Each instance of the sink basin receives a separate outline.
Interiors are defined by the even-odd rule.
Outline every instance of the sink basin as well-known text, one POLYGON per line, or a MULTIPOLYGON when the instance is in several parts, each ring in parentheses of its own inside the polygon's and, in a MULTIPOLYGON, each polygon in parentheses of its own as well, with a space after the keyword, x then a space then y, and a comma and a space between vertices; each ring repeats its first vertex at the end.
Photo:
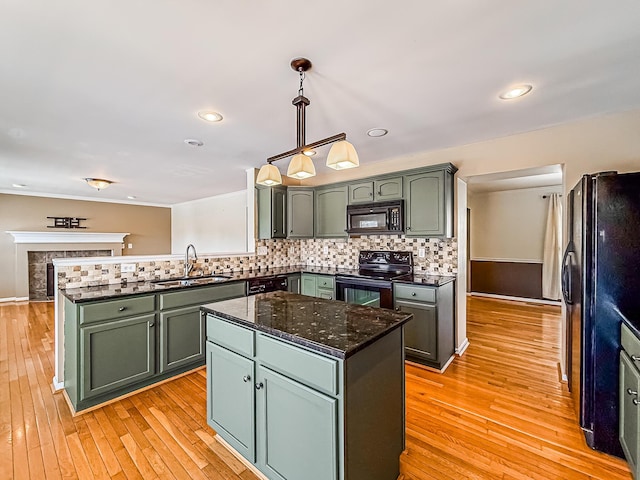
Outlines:
POLYGON ((153 283, 168 286, 185 286, 202 284, 220 282, 225 281, 231 278, 230 276, 220 275, 210 275, 206 276, 173 278, 161 280, 154 280, 150 282, 153 283))

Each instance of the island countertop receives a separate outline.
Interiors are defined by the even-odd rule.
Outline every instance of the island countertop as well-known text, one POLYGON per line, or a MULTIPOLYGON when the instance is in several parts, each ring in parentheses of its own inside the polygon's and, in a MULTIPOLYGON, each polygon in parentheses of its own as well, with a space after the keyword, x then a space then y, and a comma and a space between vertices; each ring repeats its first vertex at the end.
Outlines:
POLYGON ((343 302, 278 291, 206 304, 201 307, 203 311, 214 315, 236 324, 269 334, 313 350, 339 358, 346 358, 361 350, 393 330, 400 327, 413 317, 409 314, 390 310, 356 305, 343 302))

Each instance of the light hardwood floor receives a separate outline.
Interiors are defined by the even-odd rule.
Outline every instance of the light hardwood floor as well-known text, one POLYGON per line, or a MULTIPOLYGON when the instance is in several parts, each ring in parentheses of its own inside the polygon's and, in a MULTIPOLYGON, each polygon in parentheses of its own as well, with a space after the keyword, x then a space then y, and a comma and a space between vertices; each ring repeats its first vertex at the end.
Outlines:
MULTIPOLYGON (((624 462, 587 449, 574 418, 570 396, 557 377, 560 309, 483 299, 469 299, 468 335, 472 346, 441 375, 407 365, 407 453, 401 457, 401 468, 406 480, 483 478, 524 479, 631 479, 624 462)), ((53 361, 53 303, 0 303, 0 479, 96 478, 133 479, 177 478, 248 480, 257 478, 213 439, 214 432, 206 424, 205 374, 204 369, 80 416, 72 417, 61 393, 52 393, 53 361)))

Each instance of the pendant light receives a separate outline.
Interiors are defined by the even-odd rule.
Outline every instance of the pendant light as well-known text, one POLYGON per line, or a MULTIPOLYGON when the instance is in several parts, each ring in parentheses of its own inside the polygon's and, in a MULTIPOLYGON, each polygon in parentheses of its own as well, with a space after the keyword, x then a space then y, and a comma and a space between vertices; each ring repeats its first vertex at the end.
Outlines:
POLYGON ((305 143, 305 108, 311 103, 303 94, 303 82, 305 78, 305 72, 309 70, 312 65, 311 61, 305 58, 296 58, 291 61, 291 68, 299 73, 300 81, 298 95, 292 102, 297 111, 296 121, 297 133, 297 148, 268 158, 267 164, 261 167, 256 180, 257 184, 269 186, 281 184, 282 180, 279 170, 271 163, 286 158, 293 156, 287 170, 287 176, 298 179, 306 179, 316 175, 315 167, 310 156, 314 154, 316 148, 334 143, 327 158, 327 166, 335 169, 356 168, 359 164, 358 156, 353 145, 346 141, 346 133, 341 133, 309 144, 305 143))

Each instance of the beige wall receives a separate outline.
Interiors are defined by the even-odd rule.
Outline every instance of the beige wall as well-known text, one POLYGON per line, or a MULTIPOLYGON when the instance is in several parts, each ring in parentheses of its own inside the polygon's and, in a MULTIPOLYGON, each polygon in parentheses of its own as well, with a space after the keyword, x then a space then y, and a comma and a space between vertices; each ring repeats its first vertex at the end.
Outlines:
POLYGON ((476 193, 469 195, 469 207, 471 211, 470 234, 471 243, 470 254, 472 260, 481 259, 499 261, 521 261, 542 263, 548 206, 549 200, 542 197, 550 193, 561 193, 563 187, 539 187, 504 191, 476 193))
POLYGON ((13 237, 5 231, 52 231, 46 227, 53 224, 46 216, 75 217, 83 217, 88 219, 81 224, 88 228, 78 231, 93 232, 131 232, 129 236, 125 237, 125 242, 133 244, 133 248, 123 250, 122 255, 168 254, 171 250, 171 208, 166 208, 61 199, 20 195, 0 194, 0 299, 16 297, 16 247, 13 237))

